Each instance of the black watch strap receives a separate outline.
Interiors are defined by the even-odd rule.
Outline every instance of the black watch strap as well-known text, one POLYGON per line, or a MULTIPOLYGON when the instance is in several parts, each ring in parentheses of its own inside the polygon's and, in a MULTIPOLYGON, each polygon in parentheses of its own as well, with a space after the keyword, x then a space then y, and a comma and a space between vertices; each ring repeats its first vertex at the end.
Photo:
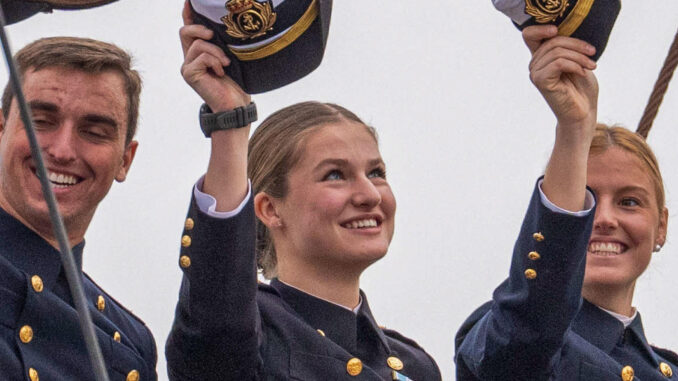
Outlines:
POLYGON ((206 137, 210 137, 214 131, 245 127, 257 120, 257 111, 255 103, 251 102, 249 105, 242 107, 238 107, 232 110, 214 113, 206 103, 201 106, 199 116, 201 129, 206 137))

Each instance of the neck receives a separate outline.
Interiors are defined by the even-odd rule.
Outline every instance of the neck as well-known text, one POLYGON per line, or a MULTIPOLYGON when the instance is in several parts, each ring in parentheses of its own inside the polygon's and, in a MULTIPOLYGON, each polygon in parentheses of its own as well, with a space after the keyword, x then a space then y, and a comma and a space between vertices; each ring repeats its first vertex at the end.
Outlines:
POLYGON ((582 296, 590 302, 604 309, 629 317, 633 315, 634 311, 632 305, 635 283, 634 281, 632 284, 621 287, 612 288, 608 285, 594 286, 585 286, 582 291, 582 296))
MULTIPOLYGON (((45 218, 38 221, 32 221, 32 222, 25 218, 6 202, 0 191, 0 208, 1 208, 18 221, 41 237, 53 247, 60 251, 60 247, 48 214, 45 218)), ((66 228, 67 238, 71 248, 84 240, 84 234, 86 229, 80 229, 64 221, 66 228)), ((88 225, 91 218, 90 218, 84 226, 88 225)))
POLYGON ((297 260, 278 256, 278 278, 283 282, 316 297, 341 305, 349 309, 353 309, 358 305, 360 300, 359 287, 359 279, 360 273, 350 272, 340 266, 315 266, 307 264, 297 260))

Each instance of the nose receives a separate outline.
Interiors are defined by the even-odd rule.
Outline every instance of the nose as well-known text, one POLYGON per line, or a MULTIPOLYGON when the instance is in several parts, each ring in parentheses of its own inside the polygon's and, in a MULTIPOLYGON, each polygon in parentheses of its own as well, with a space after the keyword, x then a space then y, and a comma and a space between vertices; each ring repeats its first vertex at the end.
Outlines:
POLYGON ((76 142, 77 136, 74 128, 66 124, 65 124, 54 130, 41 134, 38 138, 45 154, 47 155, 50 160, 60 163, 66 163, 74 161, 76 157, 76 142))
POLYGON ((355 181, 352 197, 352 203, 357 207, 367 209, 371 209, 377 206, 381 203, 382 199, 381 193, 375 184, 367 177, 361 177, 355 181))
POLYGON ((615 212, 614 206, 611 201, 603 200, 599 200, 596 210, 594 218, 594 230, 603 232, 615 229, 618 227, 618 221, 616 217, 615 212))

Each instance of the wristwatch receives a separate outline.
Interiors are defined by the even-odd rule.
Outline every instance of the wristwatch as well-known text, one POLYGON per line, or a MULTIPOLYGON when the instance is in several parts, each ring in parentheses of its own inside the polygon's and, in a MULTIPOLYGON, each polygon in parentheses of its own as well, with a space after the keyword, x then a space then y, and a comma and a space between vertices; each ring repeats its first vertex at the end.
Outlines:
POLYGON ((214 131, 245 127, 257 120, 257 111, 255 103, 251 102, 249 105, 242 107, 238 107, 232 110, 214 113, 209 106, 205 103, 201 106, 199 114, 201 129, 206 137, 210 137, 214 131))

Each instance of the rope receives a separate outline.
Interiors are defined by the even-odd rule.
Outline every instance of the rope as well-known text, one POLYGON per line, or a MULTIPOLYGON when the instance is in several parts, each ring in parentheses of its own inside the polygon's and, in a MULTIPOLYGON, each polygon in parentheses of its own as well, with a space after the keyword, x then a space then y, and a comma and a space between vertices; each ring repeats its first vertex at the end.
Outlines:
POLYGON ((678 31, 669 50, 668 55, 661 70, 639 124, 636 132, 644 138, 648 135, 668 87, 669 83, 678 64, 678 31))

